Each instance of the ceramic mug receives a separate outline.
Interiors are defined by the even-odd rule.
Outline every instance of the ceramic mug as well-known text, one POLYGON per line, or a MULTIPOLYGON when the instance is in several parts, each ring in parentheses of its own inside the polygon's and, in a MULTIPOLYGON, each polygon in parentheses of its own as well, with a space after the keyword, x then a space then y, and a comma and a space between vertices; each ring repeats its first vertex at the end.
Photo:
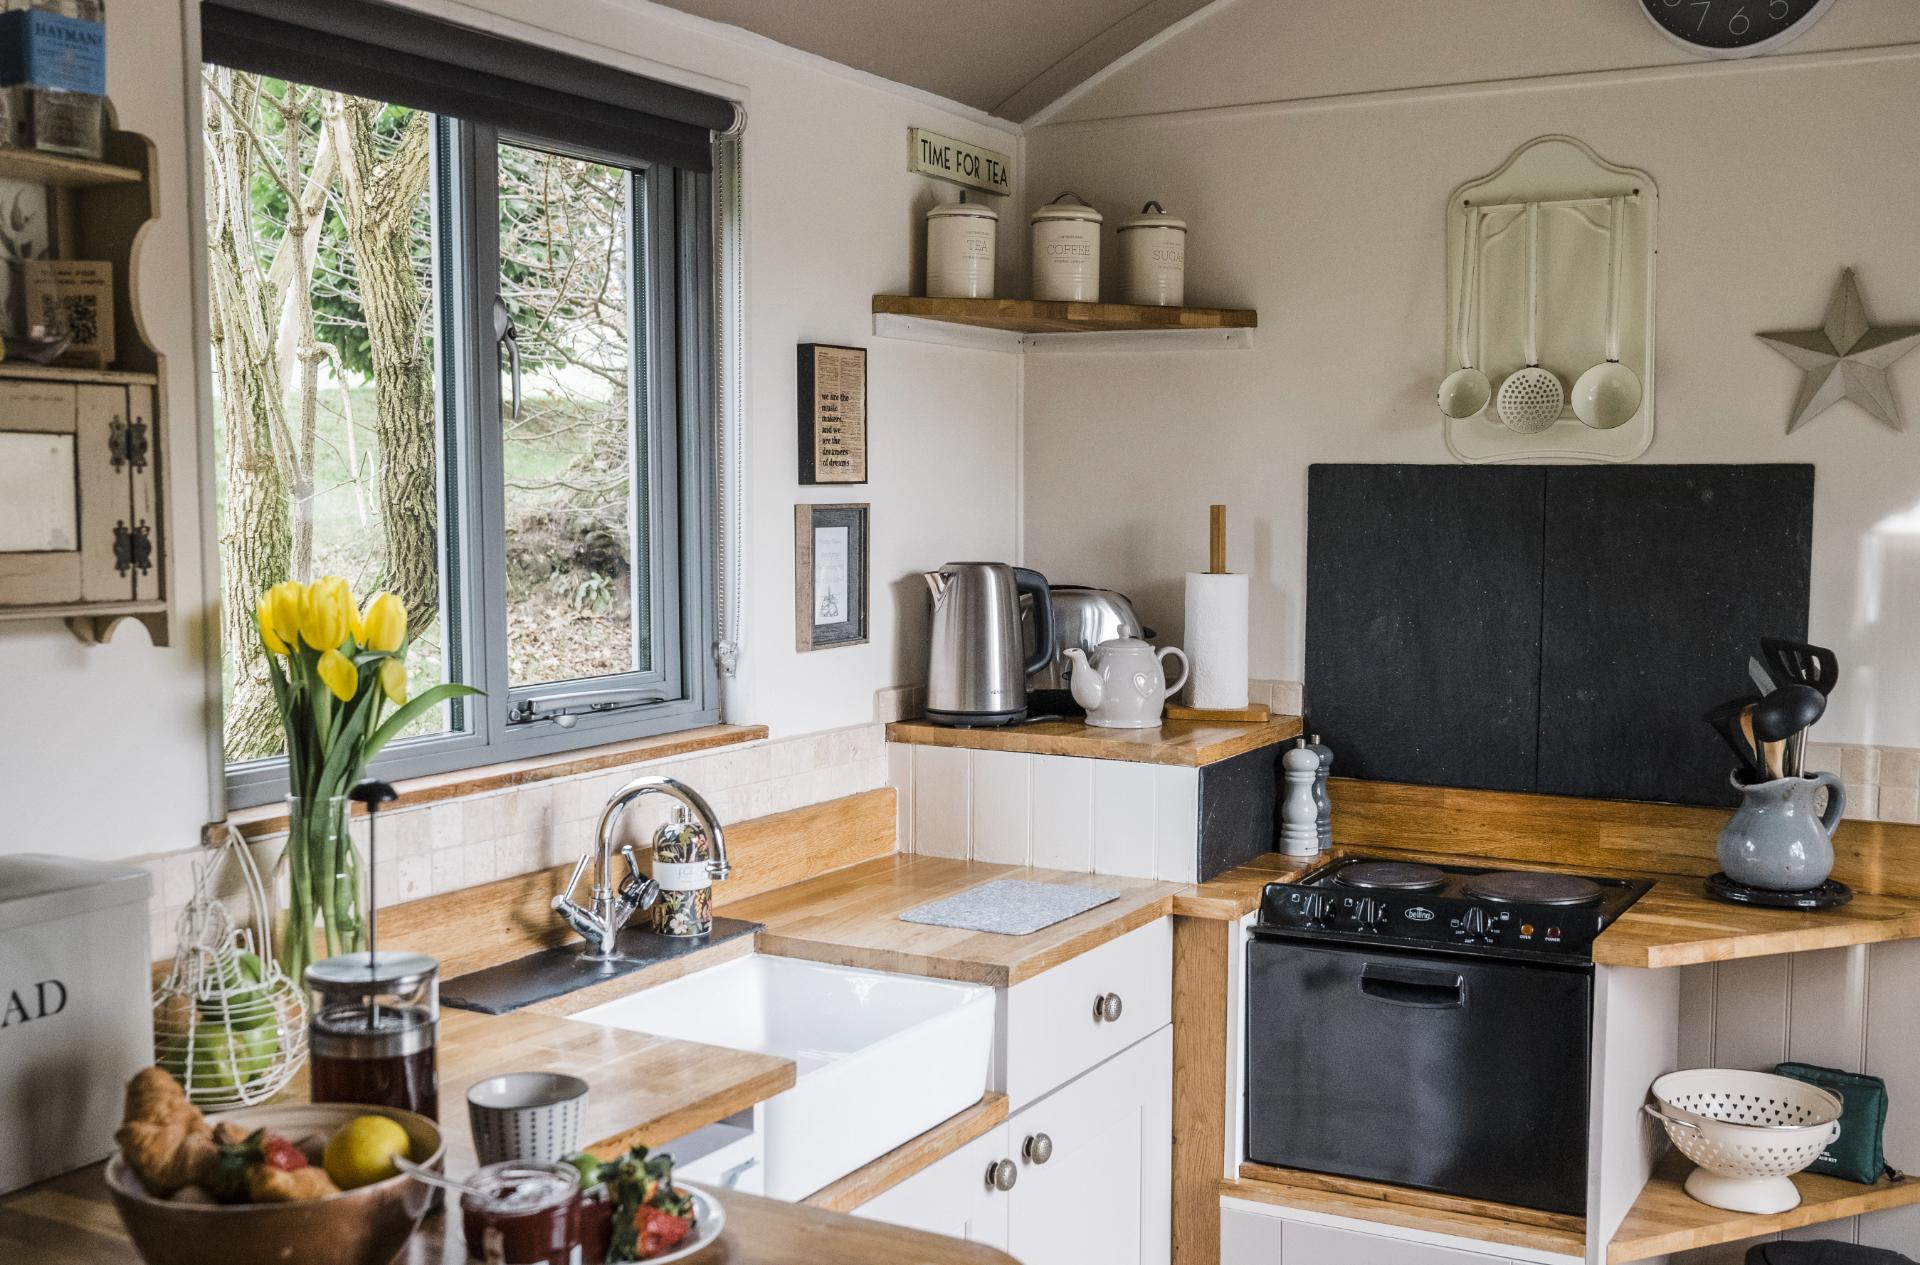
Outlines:
POLYGON ((1845 809, 1845 788, 1839 778, 1827 771, 1800 776, 1779 778, 1748 784, 1733 779, 1742 802, 1721 832, 1717 846, 1717 857, 1728 878, 1748 886, 1795 893, 1819 887, 1829 877, 1835 860, 1830 836, 1841 820, 1845 809), (1829 792, 1824 814, 1814 813, 1815 792, 1822 786, 1829 792))
POLYGON ((580 1078, 556 1073, 524 1072, 488 1077, 472 1085, 467 1095, 471 1133, 478 1161, 482 1166, 514 1160, 550 1163, 578 1150, 589 1084, 580 1078))

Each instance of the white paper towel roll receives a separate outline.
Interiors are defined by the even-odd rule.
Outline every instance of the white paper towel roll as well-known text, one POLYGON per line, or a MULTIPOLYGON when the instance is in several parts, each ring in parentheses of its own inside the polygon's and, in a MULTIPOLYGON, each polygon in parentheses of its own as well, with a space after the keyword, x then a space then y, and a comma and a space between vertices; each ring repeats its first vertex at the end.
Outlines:
POLYGON ((1185 588, 1185 651, 1191 663, 1191 675, 1185 693, 1189 706, 1208 709, 1240 709, 1248 706, 1248 575, 1238 574, 1187 573, 1185 588))

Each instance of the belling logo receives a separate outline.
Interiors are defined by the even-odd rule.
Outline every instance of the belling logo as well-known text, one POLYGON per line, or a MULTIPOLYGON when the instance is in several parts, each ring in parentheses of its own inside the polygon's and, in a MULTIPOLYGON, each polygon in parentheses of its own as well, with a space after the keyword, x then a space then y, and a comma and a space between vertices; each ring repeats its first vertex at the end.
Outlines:
POLYGON ((29 1022, 50 1017, 63 1011, 68 1001, 68 992, 64 984, 55 978, 10 991, 5 996, 4 1010, 0 1010, 0 1030, 29 1022))
POLYGON ((1434 912, 1424 907, 1414 907, 1405 911, 1404 917, 1410 921, 1421 922, 1431 921, 1434 917, 1434 912))

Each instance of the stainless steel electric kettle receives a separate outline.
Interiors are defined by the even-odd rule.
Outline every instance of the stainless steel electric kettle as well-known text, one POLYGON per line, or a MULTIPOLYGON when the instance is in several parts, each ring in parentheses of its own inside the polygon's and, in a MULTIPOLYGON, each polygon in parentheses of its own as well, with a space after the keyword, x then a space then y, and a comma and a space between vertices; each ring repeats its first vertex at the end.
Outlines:
POLYGON ((996 726, 1022 722, 1027 716, 1027 677, 1052 660, 1054 650, 1051 593, 1044 575, 1003 563, 957 562, 923 574, 933 595, 926 716, 933 723, 957 726, 996 726), (1035 625, 1032 650, 1023 645, 1020 596, 1031 595, 1035 625))

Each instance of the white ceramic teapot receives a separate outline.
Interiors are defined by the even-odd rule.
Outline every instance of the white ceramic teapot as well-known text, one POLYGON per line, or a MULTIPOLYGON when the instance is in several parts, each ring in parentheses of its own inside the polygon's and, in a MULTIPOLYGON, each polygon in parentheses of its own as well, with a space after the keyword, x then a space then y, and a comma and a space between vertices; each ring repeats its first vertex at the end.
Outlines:
POLYGON ((1088 710, 1088 724, 1097 727, 1124 728, 1150 728, 1160 725, 1163 702, 1185 684, 1190 666, 1184 652, 1170 646, 1157 651, 1147 642, 1137 638, 1118 638, 1097 644, 1091 657, 1075 646, 1063 651, 1073 665, 1069 681, 1074 700, 1088 710), (1162 660, 1170 654, 1180 660, 1180 677, 1170 684, 1166 681, 1162 660))

